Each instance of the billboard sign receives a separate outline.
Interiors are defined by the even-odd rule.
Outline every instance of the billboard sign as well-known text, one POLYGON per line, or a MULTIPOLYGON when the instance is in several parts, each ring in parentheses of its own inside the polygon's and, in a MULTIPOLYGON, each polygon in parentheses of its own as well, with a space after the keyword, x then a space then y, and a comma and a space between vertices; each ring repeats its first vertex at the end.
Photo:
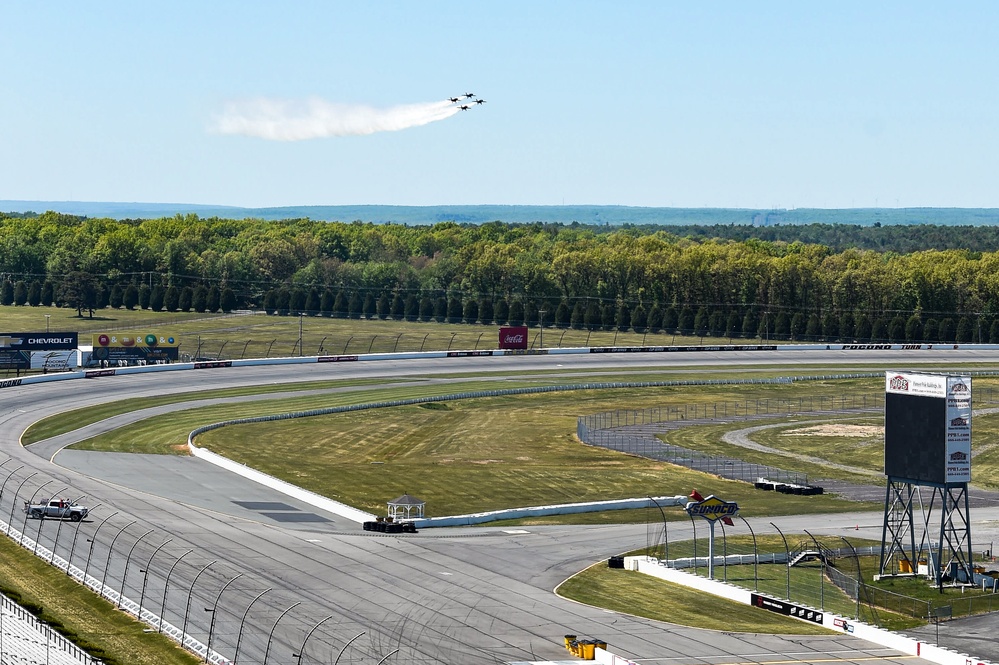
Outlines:
POLYGON ((506 327, 501 327, 499 331, 499 349, 528 349, 528 328, 525 326, 510 326, 506 327))
POLYGON ((963 375, 939 375, 887 372, 885 376, 885 473, 890 477, 916 482, 927 482, 935 484, 971 482, 971 377, 963 375))
POLYGON ((728 520, 738 515, 739 508, 737 503, 721 500, 712 494, 703 500, 688 502, 685 508, 689 515, 693 517, 700 517, 711 522, 718 520, 728 520))
POLYGON ((177 360, 179 356, 179 340, 174 336, 150 332, 145 334, 98 333, 93 335, 93 343, 92 360, 113 364, 133 364, 141 362, 153 363, 177 360))
POLYGON ((32 333, 0 333, 0 350, 28 351, 73 350, 78 348, 78 332, 34 332, 32 333))

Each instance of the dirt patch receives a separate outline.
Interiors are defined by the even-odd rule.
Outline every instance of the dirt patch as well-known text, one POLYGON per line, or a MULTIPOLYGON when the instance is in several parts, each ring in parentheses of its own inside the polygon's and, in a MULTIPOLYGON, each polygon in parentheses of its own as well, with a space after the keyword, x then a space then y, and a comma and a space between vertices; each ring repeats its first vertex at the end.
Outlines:
POLYGON ((867 438, 883 436, 884 432, 884 426, 827 423, 782 432, 782 436, 824 436, 862 438, 867 438))
POLYGON ((502 463, 504 460, 486 459, 484 460, 470 460, 469 463, 473 464, 477 464, 484 465, 496 463, 502 463))

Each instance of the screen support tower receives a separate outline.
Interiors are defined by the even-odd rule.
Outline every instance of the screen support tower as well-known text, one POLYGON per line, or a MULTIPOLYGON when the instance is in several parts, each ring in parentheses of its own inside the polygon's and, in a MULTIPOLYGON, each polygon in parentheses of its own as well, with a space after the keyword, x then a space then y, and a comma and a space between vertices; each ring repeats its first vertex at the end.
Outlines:
POLYGON ((938 588, 942 588, 944 575, 953 582, 973 583, 971 529, 967 482, 939 484, 913 481, 889 476, 887 481, 879 578, 918 573, 918 562, 925 560, 938 588), (924 507, 920 487, 926 487, 930 490, 929 505, 924 507), (934 507, 939 507, 939 521, 933 519, 934 507), (917 510, 920 518, 918 525, 916 521, 917 510), (918 547, 916 540, 918 526, 919 536, 918 547))

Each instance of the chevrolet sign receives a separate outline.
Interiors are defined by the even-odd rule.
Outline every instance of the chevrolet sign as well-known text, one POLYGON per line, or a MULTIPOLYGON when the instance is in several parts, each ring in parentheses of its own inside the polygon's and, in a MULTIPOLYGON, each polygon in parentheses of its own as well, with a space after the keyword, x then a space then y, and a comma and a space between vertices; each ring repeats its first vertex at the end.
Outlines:
POLYGON ((693 517, 700 517, 712 522, 725 518, 730 518, 738 515, 739 508, 737 503, 724 501, 712 495, 700 501, 696 501, 687 503, 685 508, 689 515, 693 517))

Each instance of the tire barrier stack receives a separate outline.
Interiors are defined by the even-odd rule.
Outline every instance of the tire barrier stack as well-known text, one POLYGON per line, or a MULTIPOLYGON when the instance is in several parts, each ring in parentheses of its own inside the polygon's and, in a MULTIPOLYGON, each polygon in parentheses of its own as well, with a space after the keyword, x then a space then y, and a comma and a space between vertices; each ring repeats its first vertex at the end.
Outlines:
POLYGON ((767 491, 776 491, 777 493, 806 496, 822 495, 824 492, 824 488, 820 486, 813 486, 807 485, 803 486, 767 481, 758 481, 753 484, 756 489, 767 491))
POLYGON ((391 534, 414 534, 418 532, 414 522, 390 522, 379 518, 375 521, 366 521, 361 524, 364 531, 368 531, 391 534))

